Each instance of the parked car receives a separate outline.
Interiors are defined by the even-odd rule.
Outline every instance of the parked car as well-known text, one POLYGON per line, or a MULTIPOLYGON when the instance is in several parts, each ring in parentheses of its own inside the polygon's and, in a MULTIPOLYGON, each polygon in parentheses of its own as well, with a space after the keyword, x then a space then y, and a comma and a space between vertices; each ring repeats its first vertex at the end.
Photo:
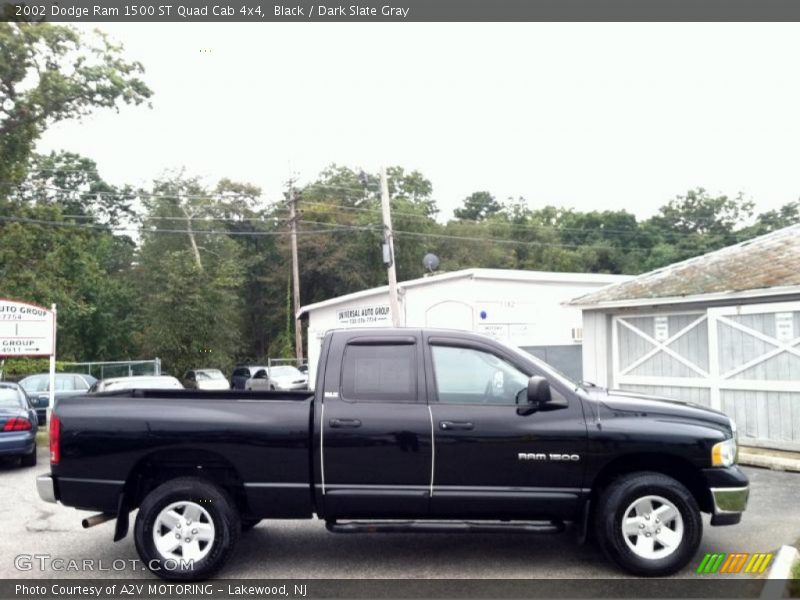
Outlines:
POLYGON ((253 377, 259 370, 268 370, 268 367, 256 365, 240 365, 235 368, 232 374, 231 381, 231 389, 240 390, 245 390, 247 381, 253 377))
POLYGON ((282 365, 258 370, 251 379, 246 382, 245 389, 250 390, 303 390, 308 388, 308 376, 303 374, 295 366, 286 366, 282 365))
MULTIPOLYGON (((46 415, 49 404, 49 373, 42 373, 28 376, 18 381, 30 398, 37 412, 40 424, 46 424, 46 415)), ((81 373, 56 373, 54 397, 56 402, 62 398, 87 392, 92 385, 97 382, 96 378, 90 375, 81 373)))
POLYGON ((184 387, 188 389, 213 390, 225 390, 230 389, 230 384, 220 369, 197 369, 188 372, 184 375, 183 382, 184 387))
POLYGON ((37 461, 36 444, 36 435, 38 428, 37 412, 23 388, 16 383, 0 382, 0 456, 20 456, 22 466, 35 466, 37 461))
POLYGON ((184 389, 182 384, 177 378, 170 376, 133 376, 129 377, 109 378, 95 383, 89 391, 90 393, 138 389, 184 389))
POLYGON ((299 365, 297 368, 301 373, 307 376, 309 371, 307 363, 303 365, 299 365))
POLYGON ((331 331, 323 339, 319 365, 320 383, 315 392, 217 392, 161 390, 67 398, 57 404, 51 424, 51 473, 37 478, 38 493, 46 500, 101 513, 93 522, 116 518, 115 541, 127 535, 129 514, 138 508, 134 536, 141 562, 161 577, 185 581, 213 576, 232 555, 241 530, 265 518, 322 518, 331 532, 525 531, 542 533, 562 531, 565 522, 574 522, 581 541, 590 531, 608 558, 626 571, 649 577, 675 573, 691 561, 700 544, 704 525, 701 513, 711 513, 710 526, 738 524, 748 501, 749 480, 736 465, 736 426, 726 414, 702 406, 577 385, 533 356, 484 336, 462 331, 375 328, 331 331))

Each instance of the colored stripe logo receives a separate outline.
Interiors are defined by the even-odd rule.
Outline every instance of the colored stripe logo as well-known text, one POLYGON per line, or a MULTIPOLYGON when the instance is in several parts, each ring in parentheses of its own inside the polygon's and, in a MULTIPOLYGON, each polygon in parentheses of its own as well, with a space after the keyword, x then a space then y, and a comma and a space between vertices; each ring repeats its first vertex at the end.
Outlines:
POLYGON ((696 571, 699 574, 712 574, 716 573, 729 574, 734 574, 747 573, 756 574, 763 573, 770 563, 773 557, 773 553, 706 553, 696 571))

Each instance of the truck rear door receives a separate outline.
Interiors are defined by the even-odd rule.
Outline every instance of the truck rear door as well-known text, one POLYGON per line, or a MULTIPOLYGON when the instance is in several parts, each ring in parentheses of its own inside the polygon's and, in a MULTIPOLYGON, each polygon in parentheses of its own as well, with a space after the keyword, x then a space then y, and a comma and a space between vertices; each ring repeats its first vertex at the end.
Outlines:
POLYGON ((427 402, 421 337, 418 331, 403 330, 377 335, 373 333, 344 332, 333 335, 328 351, 321 391, 322 405, 318 411, 319 453, 321 464, 318 501, 322 504, 325 518, 408 518, 423 517, 427 514, 432 468, 432 424, 427 402))

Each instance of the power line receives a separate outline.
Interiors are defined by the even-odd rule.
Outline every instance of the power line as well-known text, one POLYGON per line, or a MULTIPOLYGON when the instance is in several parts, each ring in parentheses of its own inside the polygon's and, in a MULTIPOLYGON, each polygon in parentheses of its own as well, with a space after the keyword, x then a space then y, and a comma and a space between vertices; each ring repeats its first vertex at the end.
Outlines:
MULTIPOLYGON (((226 222, 235 223, 254 222, 289 221, 289 217, 266 216, 261 217, 202 217, 192 218, 196 222, 226 222)), ((145 221, 174 221, 185 222, 187 217, 159 216, 132 216, 134 219, 145 221)), ((78 219, 95 219, 96 215, 65 214, 60 215, 65 218, 78 219)))
MULTIPOLYGON (((0 222, 8 222, 59 227, 98 231, 110 233, 136 233, 145 235, 152 234, 187 234, 189 230, 183 229, 141 228, 110 227, 100 224, 77 223, 66 221, 54 221, 21 217, 14 217, 0 216, 0 222)), ((288 236, 291 232, 282 230, 274 231, 239 231, 217 230, 194 230, 194 234, 203 235, 249 236, 253 237, 272 236, 288 236)), ((328 226, 324 229, 304 230, 298 230, 298 235, 305 235, 343 231, 352 231, 351 227, 344 226, 337 224, 321 224, 328 226)))
MULTIPOLYGON (((530 241, 433 233, 394 230, 395 234, 402 236, 442 239, 534 247, 554 247, 574 249, 634 250, 649 251, 652 248, 627 246, 623 247, 611 247, 594 244, 564 244, 552 242, 530 241)), ((88 224, 17 217, 0 216, 0 222, 15 222, 20 223, 94 230, 112 233, 165 234, 188 234, 186 229, 136 228, 127 228, 111 227, 99 224, 88 224)), ((309 236, 347 231, 359 231, 380 232, 381 228, 377 226, 364 226, 303 220, 298 219, 298 223, 318 225, 325 228, 308 230, 298 229, 296 235, 309 236)), ((193 233, 200 235, 218 235, 256 237, 283 237, 291 234, 289 230, 267 231, 197 230, 193 233)))
MULTIPOLYGON (((134 192, 124 193, 104 191, 92 192, 80 192, 54 186, 37 186, 29 190, 34 192, 43 189, 89 198, 99 196, 110 196, 131 199, 153 198, 182 199, 227 200, 239 198, 254 199, 262 199, 263 196, 222 192, 194 195, 172 194, 153 194, 145 192, 134 192)), ((532 231, 536 230, 590 234, 597 233, 615 235, 626 235, 633 236, 642 232, 635 230, 611 229, 606 227, 590 228, 569 227, 554 225, 479 221, 468 219, 450 219, 459 223, 504 227, 521 231, 532 231)), ((351 206, 298 198, 297 202, 301 204, 374 214, 380 214, 381 210, 377 208, 351 206)), ((429 222, 436 221, 428 216, 415 213, 392 210, 393 215, 429 222)), ((364 188, 353 188, 321 184, 311 184, 304 189, 312 188, 340 190, 344 189, 364 191, 364 188)), ((286 198, 271 203, 267 208, 277 209, 288 205, 292 199, 286 198)), ((670 232, 670 237, 690 237, 698 234, 682 232, 670 232)), ((223 221, 222 217, 210 220, 223 221)))

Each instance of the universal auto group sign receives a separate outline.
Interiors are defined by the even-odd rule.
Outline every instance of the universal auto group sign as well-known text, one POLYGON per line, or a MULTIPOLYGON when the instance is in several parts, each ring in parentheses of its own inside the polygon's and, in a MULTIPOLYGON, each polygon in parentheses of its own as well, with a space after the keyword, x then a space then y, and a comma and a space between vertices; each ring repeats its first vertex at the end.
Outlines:
POLYGON ((27 303, 4 299, 0 299, 0 357, 27 356, 53 356, 55 352, 55 311, 39 306, 27 303))

